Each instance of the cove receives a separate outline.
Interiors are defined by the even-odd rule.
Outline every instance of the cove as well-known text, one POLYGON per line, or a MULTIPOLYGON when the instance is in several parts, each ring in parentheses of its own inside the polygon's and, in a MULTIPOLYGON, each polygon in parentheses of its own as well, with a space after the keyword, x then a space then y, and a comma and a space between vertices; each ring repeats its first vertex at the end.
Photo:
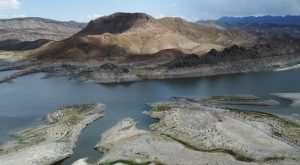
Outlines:
MULTIPOLYGON (((145 103, 166 100, 174 96, 202 96, 223 95, 248 94, 275 99, 280 101, 280 105, 271 107, 243 106, 244 109, 255 110, 275 114, 293 116, 299 119, 300 109, 296 107, 289 107, 289 102, 269 95, 271 93, 277 93, 300 92, 300 76, 300 69, 278 72, 264 72, 241 74, 196 78, 164 80, 150 80, 132 83, 112 84, 91 84, 68 80, 67 78, 59 77, 48 79, 41 79, 45 74, 38 74, 30 75, 16 79, 13 84, 0 84, 0 141, 10 140, 9 133, 36 125, 41 122, 42 117, 62 106, 77 104, 82 104, 96 102, 100 102, 106 104, 106 116, 93 123, 83 132, 71 157, 63 162, 63 164, 69 164, 78 159, 89 156, 89 161, 93 162, 99 158, 100 154, 96 151, 93 148, 99 140, 101 133, 108 129, 124 118, 129 117, 139 121, 138 128, 147 129, 149 124, 157 122, 141 112, 150 108, 145 103)), ((1 77, 8 74, 6 71, 0 74, 1 77)))

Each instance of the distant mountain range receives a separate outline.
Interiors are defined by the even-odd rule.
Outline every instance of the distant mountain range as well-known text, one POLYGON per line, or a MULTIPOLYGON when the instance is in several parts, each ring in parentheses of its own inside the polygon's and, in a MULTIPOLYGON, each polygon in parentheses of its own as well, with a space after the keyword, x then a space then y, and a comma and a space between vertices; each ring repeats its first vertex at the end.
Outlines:
POLYGON ((300 38, 300 16, 265 16, 257 17, 251 16, 249 17, 223 17, 217 20, 201 20, 197 21, 197 23, 203 25, 203 26, 214 27, 221 29, 237 30, 241 30, 246 31, 256 36, 264 37, 268 37, 274 35, 288 35, 295 38, 300 38))
POLYGON ((10 40, 31 41, 42 39, 57 40, 61 40, 66 38, 76 33, 85 27, 86 23, 78 23, 73 21, 65 22, 48 19, 32 17, 22 18, 4 19, 0 19, 0 41, 10 40))
MULTIPOLYGON (((220 19, 216 20, 213 21, 216 22, 220 24, 230 25, 247 24, 251 23, 262 24, 267 24, 286 25, 300 25, 300 16, 293 16, 287 15, 289 16, 262 16, 254 17, 256 16, 242 17, 221 17, 220 19)), ((207 21, 207 20, 199 20, 198 23, 208 22, 207 21)))
POLYGON ((46 43, 50 41, 57 41, 65 39, 71 36, 79 31, 86 26, 86 23, 79 23, 74 21, 64 22, 48 19, 33 17, 26 18, 1 19, 0 20, 0 50, 28 50, 37 48, 46 43))

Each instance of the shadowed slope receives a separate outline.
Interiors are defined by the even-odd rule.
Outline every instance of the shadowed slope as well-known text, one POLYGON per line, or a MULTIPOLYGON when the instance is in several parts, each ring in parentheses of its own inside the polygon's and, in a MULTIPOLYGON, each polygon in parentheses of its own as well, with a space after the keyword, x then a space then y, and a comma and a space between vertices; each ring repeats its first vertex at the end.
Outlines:
POLYGON ((149 21, 154 21, 154 18, 150 16, 143 13, 116 13, 109 16, 100 17, 100 18, 93 20, 88 23, 87 27, 83 29, 74 36, 94 35, 97 35, 105 33, 110 33, 115 34, 124 32, 128 30, 133 27, 135 27, 139 25, 141 25, 149 21))

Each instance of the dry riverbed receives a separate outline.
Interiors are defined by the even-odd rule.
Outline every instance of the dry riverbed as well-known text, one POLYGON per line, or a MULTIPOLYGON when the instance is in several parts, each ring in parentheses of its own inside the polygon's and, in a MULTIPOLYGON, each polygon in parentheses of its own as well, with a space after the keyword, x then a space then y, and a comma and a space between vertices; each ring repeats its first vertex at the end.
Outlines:
MULTIPOLYGON (((153 108, 149 111, 144 112, 154 118, 159 119, 159 123, 154 124, 149 127, 153 130, 151 131, 142 130, 135 127, 136 123, 133 119, 127 118, 119 122, 115 126, 103 133, 100 142, 96 146, 97 150, 105 154, 96 164, 200 164, 294 164, 298 164, 300 160, 300 125, 298 121, 293 121, 274 115, 259 112, 234 110, 219 105, 223 104, 225 100, 230 100, 229 104, 240 103, 246 104, 255 103, 252 99, 257 99, 258 103, 274 103, 270 100, 266 100, 247 96, 237 99, 237 96, 221 96, 217 97, 205 98, 205 103, 202 98, 175 98, 169 102, 161 102, 150 104, 153 108), (211 105, 212 102, 216 103, 219 106, 211 105)), ((86 159, 81 159, 74 163, 74 165, 87 165, 86 159)))
POLYGON ((24 130, 13 134, 15 140, 7 142, 0 144, 0 159, 1 165, 47 165, 55 163, 64 159, 70 156, 73 152, 73 148, 75 148, 75 144, 80 134, 86 126, 94 121, 99 118, 104 116, 104 105, 99 103, 96 104, 76 105, 64 107, 51 114, 47 115, 44 119, 44 124, 39 126, 24 130))

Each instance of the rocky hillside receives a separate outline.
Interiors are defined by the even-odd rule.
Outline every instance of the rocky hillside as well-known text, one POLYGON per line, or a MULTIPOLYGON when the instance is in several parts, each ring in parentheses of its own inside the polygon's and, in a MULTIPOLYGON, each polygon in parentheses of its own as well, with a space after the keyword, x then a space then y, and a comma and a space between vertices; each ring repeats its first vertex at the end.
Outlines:
POLYGON ((91 35, 97 35, 105 33, 109 33, 116 34, 124 32, 134 27, 145 24, 149 21, 154 21, 154 18, 148 15, 140 13, 127 14, 125 13, 116 13, 111 15, 98 18, 88 23, 87 27, 80 31, 77 35, 78 36, 91 35))
POLYGON ((173 49, 179 50, 185 53, 189 53, 202 54, 211 50, 212 49, 220 50, 233 45, 251 45, 256 41, 256 37, 244 31, 238 30, 225 30, 204 26, 194 23, 188 22, 180 18, 168 18, 156 19, 148 15, 141 13, 117 13, 112 15, 100 18, 92 21, 81 31, 72 37, 61 42, 53 42, 44 46, 36 52, 36 56, 44 58, 67 58, 81 58, 110 57, 115 55, 152 54, 162 51, 162 50, 173 49))
POLYGON ((16 18, 14 19, 1 19, 0 22, 0 41, 10 40, 29 41, 34 41, 39 39, 60 40, 64 39, 71 36, 79 31, 86 26, 85 25, 84 23, 79 23, 71 21, 72 22, 62 22, 48 19, 38 18, 16 18))
POLYGON ((13 40, 14 39, 10 40, 0 41, 0 50, 7 51, 21 51, 30 50, 38 48, 43 45, 49 42, 51 40, 44 39, 40 39, 33 41, 25 41, 13 40))
POLYGON ((181 56, 174 60, 162 66, 166 67, 170 69, 177 68, 186 68, 198 66, 206 64, 215 65, 226 62, 233 63, 239 61, 247 61, 258 59, 274 58, 274 59, 279 57, 288 55, 293 56, 299 56, 300 48, 300 39, 284 38, 279 38, 282 36, 272 36, 272 42, 268 42, 268 44, 257 44, 250 48, 246 48, 235 45, 229 48, 224 49, 223 51, 219 52, 213 49, 205 55, 201 57, 194 55, 181 56))

